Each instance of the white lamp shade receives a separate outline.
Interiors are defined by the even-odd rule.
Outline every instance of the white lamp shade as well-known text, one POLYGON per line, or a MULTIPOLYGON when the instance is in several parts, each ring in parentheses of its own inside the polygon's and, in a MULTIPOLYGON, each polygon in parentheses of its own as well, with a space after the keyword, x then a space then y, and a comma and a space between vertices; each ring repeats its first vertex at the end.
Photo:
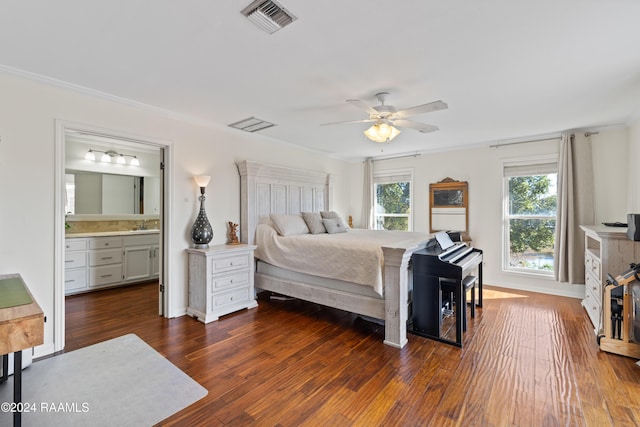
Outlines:
POLYGON ((393 126, 386 123, 378 123, 368 128, 364 133, 367 138, 375 142, 383 143, 388 142, 396 137, 401 132, 393 126))
POLYGON ((93 151, 89 150, 85 155, 85 157, 84 157, 86 160, 95 161, 95 153, 94 155, 93 151))
POLYGON ((126 160, 123 155, 119 155, 117 158, 116 163, 119 164, 126 164, 126 160))
POLYGON ((209 176, 194 176, 194 179, 198 187, 206 187, 210 181, 211 177, 209 176))
POLYGON ((110 163, 111 163, 111 158, 108 153, 104 153, 101 157, 101 162, 110 163))
POLYGON ((138 159, 136 158, 138 157, 133 157, 130 161, 130 165, 135 166, 140 166, 140 163, 138 159))

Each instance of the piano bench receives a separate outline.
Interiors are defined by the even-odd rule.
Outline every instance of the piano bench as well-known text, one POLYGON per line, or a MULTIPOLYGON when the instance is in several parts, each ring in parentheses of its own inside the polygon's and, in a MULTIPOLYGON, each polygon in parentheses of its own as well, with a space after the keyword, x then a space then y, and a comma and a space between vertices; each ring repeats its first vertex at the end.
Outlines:
MULTIPOLYGON (((476 276, 469 275, 464 278, 462 282, 462 306, 465 312, 462 317, 463 321, 463 331, 467 331, 467 323, 466 306, 469 302, 471 306, 471 318, 475 318, 475 288, 478 281, 476 276), (469 289, 471 292, 471 297, 470 301, 466 301, 466 296, 469 289)), ((444 291, 448 293, 448 298, 452 307, 453 307, 453 299, 455 282, 447 280, 441 280, 441 285, 444 291)))

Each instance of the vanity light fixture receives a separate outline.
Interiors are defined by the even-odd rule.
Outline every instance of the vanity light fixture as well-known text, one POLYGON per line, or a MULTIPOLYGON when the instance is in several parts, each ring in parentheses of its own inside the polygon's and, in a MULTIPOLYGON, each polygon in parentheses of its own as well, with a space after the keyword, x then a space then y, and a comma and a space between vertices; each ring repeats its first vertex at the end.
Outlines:
POLYGON ((96 157, 95 153, 102 153, 99 161, 106 163, 111 163, 114 161, 111 159, 116 158, 115 163, 122 165, 126 165, 127 161, 126 157, 130 157, 128 164, 132 166, 140 166, 139 160, 136 155, 131 155, 123 153, 119 153, 111 150, 107 151, 102 151, 93 149, 89 149, 84 157, 87 160, 92 161, 96 161, 96 157))

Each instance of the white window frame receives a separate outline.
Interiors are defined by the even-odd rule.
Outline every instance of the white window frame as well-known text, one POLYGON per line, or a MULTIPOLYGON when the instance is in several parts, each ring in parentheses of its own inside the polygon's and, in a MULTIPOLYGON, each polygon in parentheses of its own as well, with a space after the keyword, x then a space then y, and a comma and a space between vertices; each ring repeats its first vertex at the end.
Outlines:
POLYGON ((391 170, 374 172, 373 177, 373 195, 374 229, 377 229, 378 217, 408 217, 408 231, 413 231, 414 179, 414 173, 413 169, 398 169, 396 170, 391 170), (376 210, 377 204, 377 196, 376 185, 381 184, 393 183, 395 182, 409 182, 410 185, 409 192, 410 201, 409 214, 387 214, 379 215, 376 210))
MULTIPOLYGON (((515 176, 526 176, 558 173, 558 154, 540 156, 511 159, 503 159, 502 164, 503 198, 503 211, 502 220, 503 224, 502 255, 502 271, 516 274, 540 276, 547 278, 554 278, 554 271, 510 267, 510 220, 517 217, 509 215, 509 178, 515 176), (518 170, 516 173, 508 172, 509 169, 518 170)), ((532 215, 518 216, 520 218, 543 219, 551 218, 550 216, 532 215)))

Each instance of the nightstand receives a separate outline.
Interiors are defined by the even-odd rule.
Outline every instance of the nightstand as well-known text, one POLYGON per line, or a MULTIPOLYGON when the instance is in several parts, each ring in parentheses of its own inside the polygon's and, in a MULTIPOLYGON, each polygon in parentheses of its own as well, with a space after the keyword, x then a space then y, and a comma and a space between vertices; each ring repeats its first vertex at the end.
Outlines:
POLYGON ((197 317, 200 322, 207 323, 218 320, 222 316, 245 308, 249 309, 257 306, 254 289, 254 250, 256 246, 241 244, 237 245, 218 245, 205 249, 187 249, 188 257, 189 281, 188 279, 189 294, 187 314, 197 317))

